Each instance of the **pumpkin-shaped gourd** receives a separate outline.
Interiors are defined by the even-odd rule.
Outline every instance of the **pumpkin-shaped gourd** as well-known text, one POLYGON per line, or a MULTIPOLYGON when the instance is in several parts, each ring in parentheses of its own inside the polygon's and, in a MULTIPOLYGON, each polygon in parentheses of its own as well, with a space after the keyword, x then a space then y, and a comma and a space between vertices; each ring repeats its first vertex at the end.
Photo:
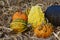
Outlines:
POLYGON ((35 36, 40 37, 38 38, 42 37, 40 38, 46 38, 50 36, 52 34, 53 30, 52 26, 49 24, 45 24, 41 26, 36 28, 35 30, 34 28, 34 32, 35 36))
POLYGON ((60 26, 60 5, 51 5, 53 6, 49 6, 46 11, 45 14, 46 17, 49 21, 50 22, 54 25, 56 26, 60 26))
POLYGON ((21 19, 15 19, 17 20, 13 20, 10 25, 10 28, 14 30, 13 31, 16 33, 20 33, 19 32, 21 33, 23 32, 27 29, 27 25, 26 27, 27 24, 26 21, 25 21, 21 19))
POLYGON ((15 12, 12 18, 14 20, 20 18, 18 19, 22 19, 26 21, 27 21, 27 15, 25 13, 21 12, 15 12))
POLYGON ((28 23, 32 25, 32 29, 33 28, 39 27, 37 26, 40 25, 44 22, 45 22, 44 14, 40 6, 36 5, 37 6, 32 6, 32 7, 29 13, 28 18, 28 23))

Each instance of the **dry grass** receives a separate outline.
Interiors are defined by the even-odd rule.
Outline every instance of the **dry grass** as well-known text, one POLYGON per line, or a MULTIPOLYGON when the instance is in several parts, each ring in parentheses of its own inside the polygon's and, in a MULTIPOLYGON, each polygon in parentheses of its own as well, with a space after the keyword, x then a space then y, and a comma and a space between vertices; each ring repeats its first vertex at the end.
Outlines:
MULTIPOLYGON (((44 39, 43 38, 38 38, 33 36, 33 33, 31 31, 28 31, 27 33, 24 33, 24 34, 13 34, 11 33, 12 29, 9 28, 9 25, 11 21, 11 17, 15 11, 16 12, 16 11, 21 9, 22 11, 25 12, 25 10, 28 7, 30 8, 32 6, 37 4, 41 5, 43 8, 42 8, 44 12, 48 6, 52 5, 52 4, 54 4, 55 2, 58 2, 60 6, 60 0, 0 0, 0 40, 57 40, 57 39, 60 40, 60 39, 59 39, 60 37, 58 38, 56 35, 58 35, 58 31, 60 33, 59 31, 60 31, 60 27, 58 27, 55 29, 55 32, 53 33, 54 35, 52 35, 51 37, 48 37, 48 38, 44 39), (56 34, 55 34, 56 33, 56 34)), ((60 34, 59 35, 60 35, 60 34)))

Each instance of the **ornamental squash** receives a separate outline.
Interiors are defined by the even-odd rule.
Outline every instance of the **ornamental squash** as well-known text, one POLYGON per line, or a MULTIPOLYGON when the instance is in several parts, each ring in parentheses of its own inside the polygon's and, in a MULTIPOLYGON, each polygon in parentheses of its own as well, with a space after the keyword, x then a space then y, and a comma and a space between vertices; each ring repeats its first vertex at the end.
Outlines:
POLYGON ((48 24, 43 24, 45 25, 41 25, 41 26, 36 28, 35 30, 34 28, 34 32, 35 36, 40 37, 38 38, 42 37, 40 38, 46 38, 50 36, 52 34, 53 30, 52 25, 48 24))
POLYGON ((32 25, 32 28, 36 28, 37 27, 46 21, 45 20, 44 14, 40 6, 32 6, 32 7, 29 13, 28 18, 28 23, 32 25))
POLYGON ((22 12, 15 12, 12 18, 14 20, 20 18, 18 19, 22 19, 26 21, 27 21, 27 15, 22 12))
POLYGON ((56 26, 60 26, 60 5, 51 5, 53 6, 49 6, 46 11, 45 14, 46 17, 49 21, 50 22, 54 25, 56 26))
POLYGON ((25 21, 21 19, 15 19, 17 20, 13 20, 10 25, 10 28, 14 30, 13 31, 16 33, 20 33, 19 32, 21 33, 23 32, 27 29, 27 25, 26 27, 27 24, 26 21, 25 21))

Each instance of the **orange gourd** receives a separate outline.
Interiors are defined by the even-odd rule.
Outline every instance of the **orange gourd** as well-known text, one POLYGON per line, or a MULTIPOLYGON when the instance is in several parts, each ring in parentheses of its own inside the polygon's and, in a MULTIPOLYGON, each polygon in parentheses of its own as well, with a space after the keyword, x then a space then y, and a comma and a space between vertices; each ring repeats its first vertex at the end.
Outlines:
POLYGON ((34 32, 35 36, 39 37, 40 39, 40 37, 45 38, 49 37, 52 33, 53 31, 52 25, 48 24, 45 24, 41 26, 36 28, 35 30, 34 28, 34 32))
POLYGON ((25 13, 21 12, 15 12, 12 18, 12 20, 19 19, 23 19, 23 20, 27 21, 27 15, 25 13))

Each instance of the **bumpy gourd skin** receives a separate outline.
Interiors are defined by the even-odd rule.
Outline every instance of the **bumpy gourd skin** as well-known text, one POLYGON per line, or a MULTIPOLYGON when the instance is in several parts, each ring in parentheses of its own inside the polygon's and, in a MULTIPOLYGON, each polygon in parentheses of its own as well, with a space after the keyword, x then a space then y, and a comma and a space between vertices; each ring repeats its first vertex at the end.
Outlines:
POLYGON ((36 27, 37 27, 43 23, 44 21, 45 23, 44 12, 43 14, 42 10, 40 6, 32 6, 32 7, 28 16, 28 23, 32 25, 34 29, 36 27))
POLYGON ((10 25, 10 28, 14 30, 15 33, 19 33, 20 31, 20 33, 24 32, 27 28, 26 24, 27 26, 27 24, 24 20, 20 19, 15 19, 17 20, 12 21, 10 25))
POLYGON ((49 24, 44 24, 46 25, 43 25, 39 27, 38 26, 35 30, 34 28, 34 33, 37 37, 41 38, 39 37, 45 38, 49 37, 49 35, 50 37, 53 31, 53 26, 49 24))

